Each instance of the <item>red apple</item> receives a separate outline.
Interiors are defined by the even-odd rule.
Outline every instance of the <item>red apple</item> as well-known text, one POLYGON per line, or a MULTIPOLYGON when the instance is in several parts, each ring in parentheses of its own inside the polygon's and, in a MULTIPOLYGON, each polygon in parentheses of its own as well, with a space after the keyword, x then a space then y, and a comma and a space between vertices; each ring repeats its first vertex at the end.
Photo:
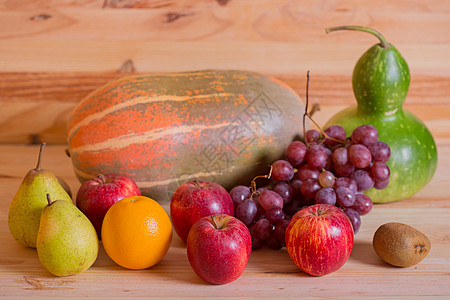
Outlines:
POLYGON ((171 199, 170 208, 170 213, 174 229, 180 238, 186 243, 188 234, 191 227, 196 221, 203 217, 219 214, 226 214, 234 216, 234 205, 231 197, 224 187, 218 184, 213 182, 194 180, 196 181, 189 181, 184 183, 177 188, 171 199))
POLYGON ((88 218, 94 226, 97 232, 99 239, 101 239, 101 228, 104 217, 108 209, 116 202, 124 198, 131 196, 140 196, 141 194, 139 188, 133 180, 125 176, 116 174, 101 174, 94 178, 84 182, 80 187, 77 193, 76 201, 76 205, 88 218))
POLYGON ((245 224, 236 218, 225 214, 220 214, 201 218, 192 226, 187 239, 187 253, 190 264, 195 273, 201 278, 206 281, 213 284, 225 284, 236 280, 243 272, 247 265, 251 252, 252 247, 251 236, 249 231, 245 224))
POLYGON ((322 276, 333 272, 342 267, 349 257, 353 247, 354 235, 351 222, 342 210, 334 206, 327 204, 317 204, 303 208, 294 215, 290 221, 285 234, 286 248, 291 258, 300 269, 306 273, 316 276, 322 276))

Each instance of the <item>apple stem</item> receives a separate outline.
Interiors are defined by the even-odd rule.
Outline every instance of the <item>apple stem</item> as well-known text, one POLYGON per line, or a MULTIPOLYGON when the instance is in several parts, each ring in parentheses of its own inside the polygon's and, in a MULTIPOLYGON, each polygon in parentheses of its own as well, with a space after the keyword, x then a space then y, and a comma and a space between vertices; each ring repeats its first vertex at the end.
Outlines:
POLYGON ((200 185, 200 184, 198 180, 199 179, 194 179, 194 183, 198 188, 200 185))
POLYGON ((41 161, 43 153, 43 151, 46 145, 46 143, 42 143, 40 146, 40 152, 39 150, 38 160, 35 170, 40 171, 41 169, 41 161))
POLYGON ((325 211, 320 208, 319 208, 315 211, 314 215, 318 216, 322 216, 327 212, 325 211))
POLYGON ((106 182, 103 174, 101 172, 97 177, 101 180, 102 184, 105 184, 106 182))
POLYGON ((46 196, 48 203, 48 205, 51 205, 53 203, 50 197, 50 194, 48 193, 47 192, 46 196))
POLYGON ((211 216, 211 222, 213 225, 215 229, 220 229, 218 224, 217 221, 214 216, 211 216))

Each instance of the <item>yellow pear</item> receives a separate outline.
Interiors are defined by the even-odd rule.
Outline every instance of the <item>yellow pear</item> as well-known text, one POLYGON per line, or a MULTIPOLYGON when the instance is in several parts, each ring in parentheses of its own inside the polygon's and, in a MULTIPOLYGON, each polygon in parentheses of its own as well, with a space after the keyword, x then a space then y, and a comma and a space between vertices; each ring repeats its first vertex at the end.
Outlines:
POLYGON ((41 162, 43 150, 47 144, 43 143, 40 148, 38 160, 36 168, 31 170, 27 173, 11 203, 9 208, 8 223, 11 234, 18 243, 26 247, 36 248, 37 235, 39 227, 41 212, 48 202, 46 196, 47 193, 54 199, 60 199, 69 202, 73 204, 72 200, 58 181, 57 177, 50 171, 41 168, 41 162))
POLYGON ((37 241, 37 251, 39 259, 44 267, 51 273, 57 276, 68 276, 77 274, 86 270, 94 263, 98 255, 99 244, 98 238, 95 228, 89 220, 75 205, 71 204, 66 201, 58 200, 52 202, 48 194, 48 205, 45 206, 41 215, 37 241))

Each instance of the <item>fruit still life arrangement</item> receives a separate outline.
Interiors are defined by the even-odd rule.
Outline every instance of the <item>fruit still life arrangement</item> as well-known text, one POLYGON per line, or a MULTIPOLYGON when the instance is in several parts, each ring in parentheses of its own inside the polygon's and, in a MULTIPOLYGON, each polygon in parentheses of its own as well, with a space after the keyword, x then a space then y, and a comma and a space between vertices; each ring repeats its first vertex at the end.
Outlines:
MULTIPOLYGON (((314 120, 308 104, 309 72, 307 76, 306 103, 302 102, 291 88, 277 79, 253 72, 232 70, 214 70, 125 77, 107 84, 90 94, 77 105, 70 116, 68 127, 68 151, 75 173, 81 184, 74 198, 64 181, 41 166, 45 143, 41 145, 37 166, 26 175, 10 205, 8 220, 11 235, 20 245, 37 249, 37 256, 44 268, 56 276, 68 276, 84 272, 94 264, 101 246, 112 261, 122 268, 136 270, 151 268, 163 260, 170 249, 174 231, 181 240, 192 271, 207 283, 226 284, 237 280, 244 272, 252 253, 260 248, 285 251, 300 270, 312 276, 323 276, 339 270, 349 258, 363 223, 362 218, 374 209, 374 204, 398 201, 412 196, 431 180, 437 166, 437 153, 433 138, 423 123, 402 107, 409 85, 409 71, 405 60, 394 46, 373 29, 356 26, 331 27, 326 31, 355 30, 374 34, 380 41, 360 58, 354 69, 352 83, 357 104, 336 114, 321 128, 314 120)), ((422 261, 431 250, 430 240, 421 232, 406 224, 390 222, 380 226, 373 236, 372 245, 377 257, 395 267, 409 267, 422 261)))

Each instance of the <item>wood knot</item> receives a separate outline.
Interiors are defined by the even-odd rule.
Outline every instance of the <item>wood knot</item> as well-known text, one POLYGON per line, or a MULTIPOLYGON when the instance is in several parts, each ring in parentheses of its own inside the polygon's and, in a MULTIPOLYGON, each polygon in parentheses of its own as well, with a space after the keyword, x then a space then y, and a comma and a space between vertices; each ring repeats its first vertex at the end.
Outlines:
POLYGON ((48 14, 44 14, 46 13, 42 14, 35 15, 31 17, 30 18, 31 21, 41 21, 46 20, 52 17, 52 15, 48 14))
POLYGON ((74 281, 73 279, 67 278, 50 278, 50 279, 42 277, 32 276, 24 276, 24 281, 33 289, 39 290, 56 289, 66 289, 71 288, 67 286, 70 285, 75 282, 74 281))
POLYGON ((227 5, 230 0, 217 0, 218 4, 222 6, 223 6, 227 5))
POLYGON ((40 135, 36 134, 31 134, 29 137, 30 143, 34 145, 40 144, 42 143, 42 139, 41 139, 40 135))
POLYGON ((194 14, 192 13, 186 13, 172 12, 168 12, 166 15, 166 23, 171 23, 181 18, 182 17, 184 17, 189 16, 194 14))

